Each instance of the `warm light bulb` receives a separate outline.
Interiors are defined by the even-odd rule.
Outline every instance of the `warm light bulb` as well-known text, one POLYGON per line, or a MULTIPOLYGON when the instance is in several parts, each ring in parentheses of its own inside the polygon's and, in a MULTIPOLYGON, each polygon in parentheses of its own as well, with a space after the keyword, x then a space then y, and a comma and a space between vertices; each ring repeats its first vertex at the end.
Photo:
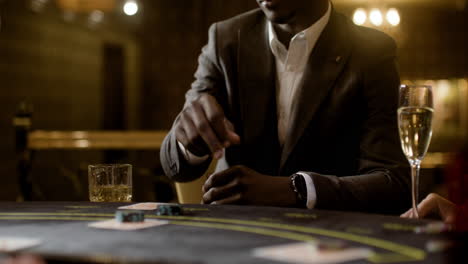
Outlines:
POLYGON ((399 25, 400 21, 400 16, 398 10, 394 8, 390 8, 392 9, 389 9, 386 15, 386 18, 389 23, 393 26, 395 26, 399 25))
POLYGON ((138 11, 138 4, 134 1, 128 1, 124 4, 123 9, 124 13, 129 16, 131 16, 135 15, 138 11))
POLYGON ((362 25, 366 22, 367 18, 367 15, 365 10, 361 8, 359 8, 355 10, 353 17, 353 22, 358 25, 362 25))
POLYGON ((378 26, 382 25, 383 19, 381 11, 378 9, 372 9, 369 16, 370 20, 373 25, 378 26))

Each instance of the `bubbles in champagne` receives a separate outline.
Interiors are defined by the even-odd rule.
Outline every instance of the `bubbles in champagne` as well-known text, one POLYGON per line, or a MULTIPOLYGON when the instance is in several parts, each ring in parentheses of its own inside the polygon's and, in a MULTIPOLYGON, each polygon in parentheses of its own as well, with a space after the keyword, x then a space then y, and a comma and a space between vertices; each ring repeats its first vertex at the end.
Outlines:
POLYGON ((432 121, 433 109, 426 107, 402 107, 398 109, 398 121, 401 144, 404 153, 411 163, 420 162, 426 153, 429 145, 432 133, 432 121))

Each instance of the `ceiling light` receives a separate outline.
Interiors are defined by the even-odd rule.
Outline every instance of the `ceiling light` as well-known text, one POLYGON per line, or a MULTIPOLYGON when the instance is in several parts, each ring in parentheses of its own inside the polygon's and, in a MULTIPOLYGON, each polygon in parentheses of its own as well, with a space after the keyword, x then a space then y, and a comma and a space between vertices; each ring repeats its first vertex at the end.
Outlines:
POLYGON ((389 9, 386 15, 386 18, 389 23, 393 26, 395 26, 399 25, 400 21, 400 16, 398 10, 394 8, 390 8, 392 9, 389 9))
POLYGON ((124 4, 123 9, 124 13, 129 16, 131 16, 135 15, 138 11, 138 4, 134 1, 128 1, 124 4))
POLYGON ((367 18, 367 15, 365 10, 361 8, 359 8, 355 10, 353 17, 353 22, 358 25, 362 25, 366 22, 367 18))
POLYGON ((370 20, 373 25, 378 26, 382 25, 383 19, 381 11, 378 9, 372 9, 369 16, 370 20))

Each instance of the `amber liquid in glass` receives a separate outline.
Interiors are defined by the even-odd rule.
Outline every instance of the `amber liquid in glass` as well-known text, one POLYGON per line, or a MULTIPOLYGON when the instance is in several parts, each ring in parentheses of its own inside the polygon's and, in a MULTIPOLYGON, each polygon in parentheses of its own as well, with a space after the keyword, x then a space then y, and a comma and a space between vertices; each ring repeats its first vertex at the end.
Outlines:
POLYGON ((91 202, 131 202, 132 198, 132 188, 127 185, 95 185, 90 187, 89 195, 91 202))

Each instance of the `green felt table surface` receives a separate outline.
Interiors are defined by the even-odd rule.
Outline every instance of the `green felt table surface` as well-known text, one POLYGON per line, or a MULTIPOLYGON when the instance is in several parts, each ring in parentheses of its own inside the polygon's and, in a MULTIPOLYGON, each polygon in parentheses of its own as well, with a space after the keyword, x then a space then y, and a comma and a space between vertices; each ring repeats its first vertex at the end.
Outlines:
POLYGON ((88 228, 89 223, 113 218, 115 210, 123 203, 57 202, 26 202, 24 203, 0 203, 0 237, 8 236, 38 238, 43 242, 38 246, 21 251, 40 255, 52 262, 144 263, 280 263, 252 256, 253 248, 316 240, 342 240, 351 246, 371 248, 375 253, 370 258, 348 263, 456 263, 465 257, 465 236, 461 234, 417 234, 413 232, 414 227, 427 224, 429 220, 410 220, 392 216, 330 211, 267 207, 233 206, 182 205, 185 214, 179 216, 158 216, 152 211, 145 211, 146 219, 159 219, 170 220, 169 224, 135 231, 119 231, 88 228), (426 248, 427 242, 436 240, 454 241, 454 247, 441 252, 428 252, 426 248))

